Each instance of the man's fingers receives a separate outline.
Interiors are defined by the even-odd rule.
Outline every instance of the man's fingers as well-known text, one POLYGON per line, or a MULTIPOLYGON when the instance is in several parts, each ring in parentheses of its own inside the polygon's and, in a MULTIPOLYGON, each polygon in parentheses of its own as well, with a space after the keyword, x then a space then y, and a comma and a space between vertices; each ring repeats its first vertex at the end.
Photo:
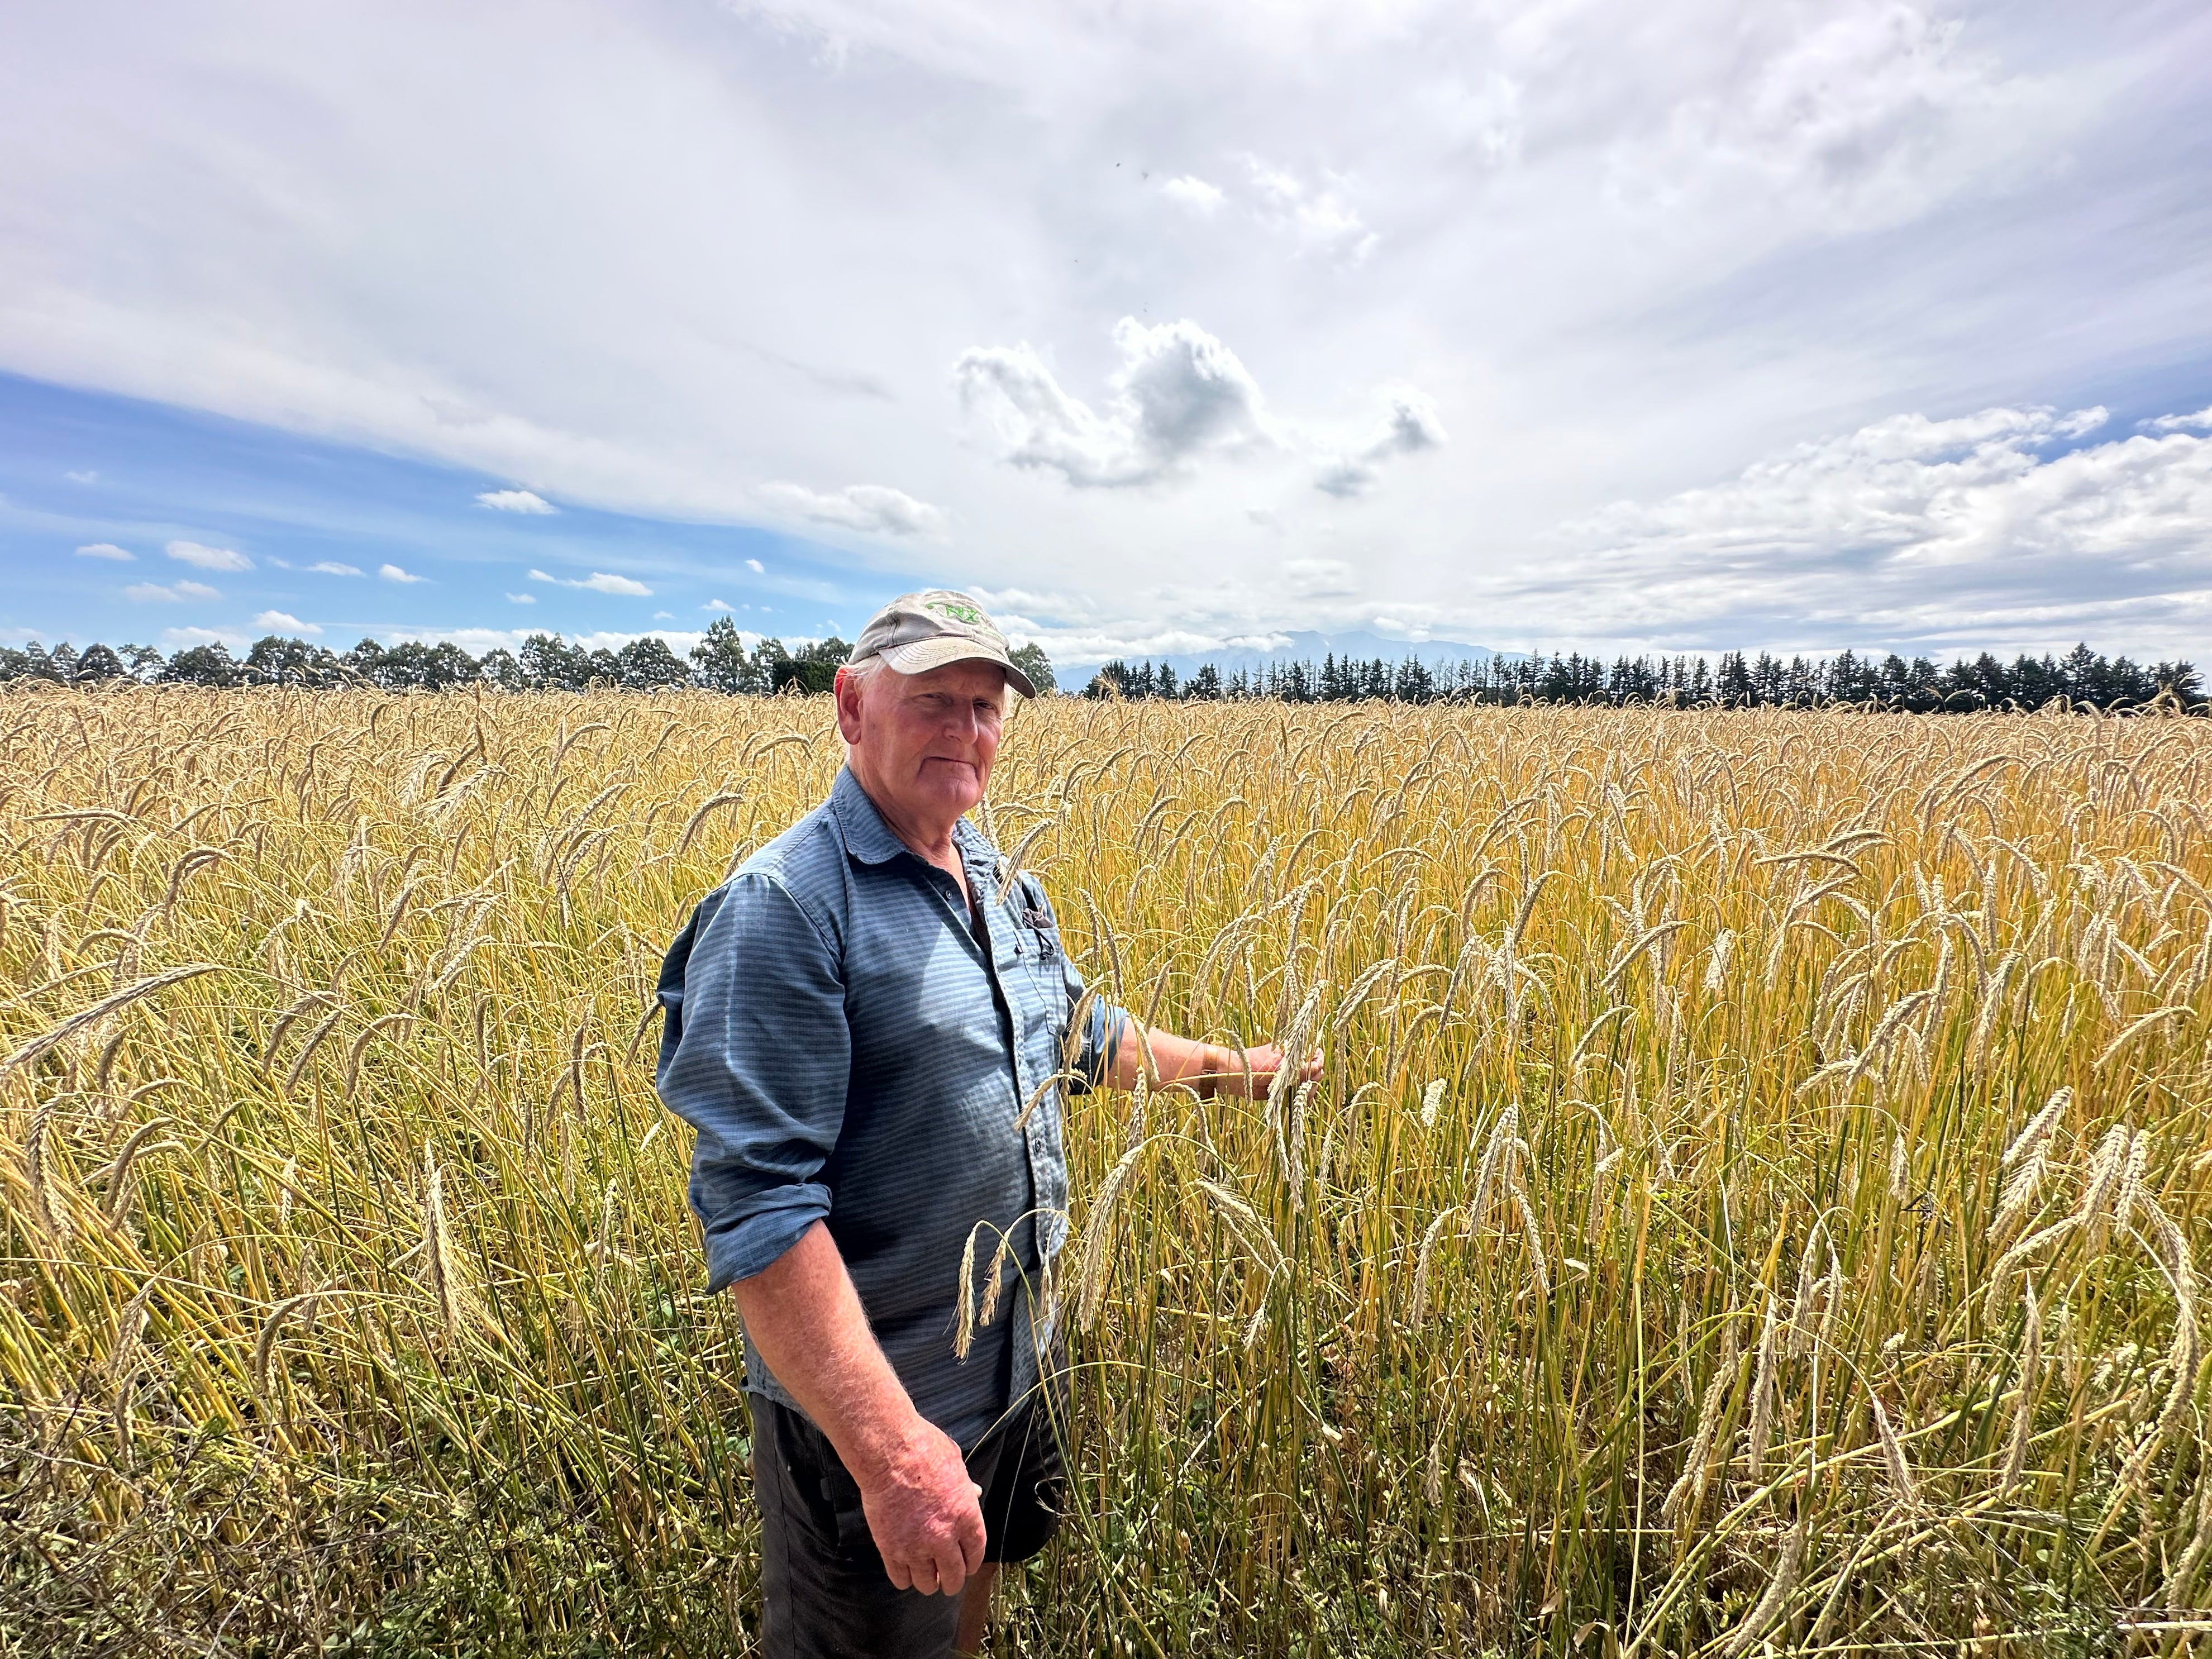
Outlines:
MULTIPOLYGON (((971 1505, 963 1520, 956 1540, 963 1555, 966 1573, 972 1575, 978 1571, 982 1564, 987 1541, 987 1530, 978 1506, 971 1505)), ((976 1490, 979 1499, 981 1492, 979 1486, 976 1490)))
POLYGON ((958 1595, 967 1576, 960 1549, 955 1545, 941 1550, 934 1559, 933 1571, 939 1591, 947 1596, 958 1595))

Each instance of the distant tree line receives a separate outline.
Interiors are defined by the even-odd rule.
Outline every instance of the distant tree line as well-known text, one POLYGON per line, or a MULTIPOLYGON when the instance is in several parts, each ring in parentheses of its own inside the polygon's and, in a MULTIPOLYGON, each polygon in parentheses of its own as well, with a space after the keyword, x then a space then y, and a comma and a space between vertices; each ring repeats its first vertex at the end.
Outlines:
MULTIPOLYGON (((476 657, 450 641, 384 645, 368 638, 342 654, 295 637, 265 636, 237 658, 221 642, 190 647, 167 659, 151 645, 43 647, 34 640, 21 648, 0 647, 0 682, 29 679, 89 685, 126 680, 215 686, 279 685, 318 689, 366 685, 396 690, 435 690, 478 685, 513 690, 618 689, 648 691, 690 686, 733 695, 828 692, 852 647, 839 637, 803 643, 794 651, 774 637, 748 647, 728 617, 719 617, 682 659, 659 636, 642 635, 618 649, 588 649, 556 634, 532 634, 513 653, 501 647, 476 657)), ((1032 642, 1012 653, 1042 692, 1055 689, 1051 665, 1041 647, 1032 642)))
MULTIPOLYGON (((2081 643, 2062 657, 2020 655, 2008 664, 1988 653, 1940 668, 1928 657, 1778 658, 1768 653, 1601 659, 1576 653, 1426 665, 1411 655, 1400 663, 1334 656, 1224 672, 1209 662, 1184 678, 1166 663, 1109 661, 1083 693, 1089 698, 1437 702, 1816 707, 1838 704, 1915 712, 2040 708, 2055 700, 2107 711, 2165 702, 2205 713, 2203 679, 2191 662, 2107 658, 2081 643)), ((733 695, 827 692, 852 647, 836 637, 790 648, 773 637, 747 646, 729 618, 719 618, 682 659, 659 636, 642 635, 618 649, 588 649, 556 634, 532 634, 513 653, 501 647, 477 657, 450 641, 384 645, 367 638, 343 654, 296 638, 268 635, 236 657, 221 642, 190 647, 167 658, 149 644, 0 647, 0 683, 29 678, 83 685, 119 682, 434 690, 478 685, 509 690, 699 688, 733 695)), ((1012 654, 1042 693, 1058 689, 1047 653, 1034 641, 1012 654)))
POLYGON ((2057 699, 2103 711, 2142 707, 2163 700, 2201 713, 2206 708, 2201 677, 2190 661, 2163 661, 2146 667, 2125 656, 2106 658, 2081 643, 2063 657, 2019 655, 2008 665, 1989 653, 1940 668, 1929 658, 1875 657, 1846 651, 1831 659, 1727 652, 1714 661, 1700 654, 1603 659, 1576 653, 1468 660, 1431 667, 1410 655, 1401 663, 1328 655, 1320 665, 1297 660, 1224 673, 1210 662, 1183 678, 1166 663, 1109 661, 1096 674, 1084 692, 1087 697, 1198 701, 1263 699, 1294 702, 1375 700, 1409 702, 1645 704, 1736 708, 1853 706, 1921 713, 2040 708, 2057 699))

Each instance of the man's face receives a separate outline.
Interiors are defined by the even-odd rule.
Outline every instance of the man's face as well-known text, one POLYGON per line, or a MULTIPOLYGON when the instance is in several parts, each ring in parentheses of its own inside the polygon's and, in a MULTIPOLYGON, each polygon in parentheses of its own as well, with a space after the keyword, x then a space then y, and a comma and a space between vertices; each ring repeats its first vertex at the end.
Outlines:
POLYGON ((982 799, 998 745, 1007 693, 1002 669, 990 662, 966 660, 909 677, 884 667, 857 684, 842 676, 836 690, 840 732, 852 750, 852 769, 872 795, 905 817, 947 823, 982 799))

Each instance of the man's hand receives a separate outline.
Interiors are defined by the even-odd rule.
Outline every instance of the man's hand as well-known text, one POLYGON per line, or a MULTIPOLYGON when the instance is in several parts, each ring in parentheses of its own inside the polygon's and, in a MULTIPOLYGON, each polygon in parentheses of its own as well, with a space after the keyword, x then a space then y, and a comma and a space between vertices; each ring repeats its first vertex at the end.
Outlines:
POLYGON ((865 1516, 893 1586, 954 1597, 981 1565, 987 1534, 979 1502, 981 1489, 970 1480, 957 1443, 918 1415, 906 1440, 880 1465, 854 1472, 861 1489, 865 1516))
MULTIPOLYGON (((1110 1080, 1113 1086, 1126 1090, 1133 1087, 1143 1066, 1142 1048, 1149 1047, 1159 1082, 1188 1084, 1200 1094, 1265 1097, 1285 1062, 1278 1045, 1261 1044, 1242 1050, 1189 1039, 1158 1028, 1149 1028, 1143 1046, 1130 1037, 1118 1043, 1110 1080)), ((1322 1060, 1317 1053, 1302 1061, 1295 1082, 1316 1080, 1321 1074, 1322 1060)))
POLYGON ((833 1238, 817 1221, 769 1268, 732 1286, 747 1330, 773 1372, 830 1441, 861 1492, 864 1514, 890 1580, 897 1589, 956 1595, 981 1564, 986 1540, 978 1487, 969 1478, 957 1444, 918 1413, 875 1340, 833 1238))
MULTIPOLYGON (((1213 1092, 1225 1095, 1249 1095, 1255 1099, 1267 1095, 1284 1064, 1284 1055, 1277 1044, 1263 1044, 1243 1050, 1241 1062, 1238 1050, 1209 1044, 1207 1071, 1212 1073, 1213 1092), (1249 1066, 1249 1088, 1245 1066, 1249 1066)), ((1305 1058, 1294 1081, 1304 1083, 1318 1079, 1322 1070, 1322 1057, 1317 1053, 1305 1058)))

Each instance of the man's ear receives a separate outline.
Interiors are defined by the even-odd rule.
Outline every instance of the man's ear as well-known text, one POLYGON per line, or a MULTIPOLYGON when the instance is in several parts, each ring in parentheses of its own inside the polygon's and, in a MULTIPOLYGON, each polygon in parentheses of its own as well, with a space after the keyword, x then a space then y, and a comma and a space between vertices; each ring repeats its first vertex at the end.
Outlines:
POLYGON ((843 741, 849 744, 859 742, 861 730, 861 704, 866 684, 841 665, 834 683, 834 692, 839 730, 843 741))

